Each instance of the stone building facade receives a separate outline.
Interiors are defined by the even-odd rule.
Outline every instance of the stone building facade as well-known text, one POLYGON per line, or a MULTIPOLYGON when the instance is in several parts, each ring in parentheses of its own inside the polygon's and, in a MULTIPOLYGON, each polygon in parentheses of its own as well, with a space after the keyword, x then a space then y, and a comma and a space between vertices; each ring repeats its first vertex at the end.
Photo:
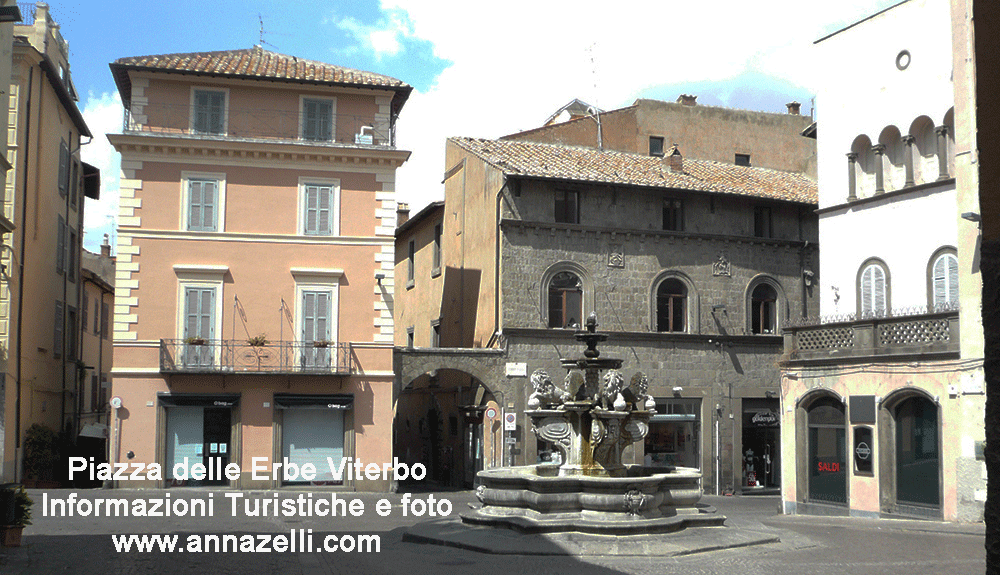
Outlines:
MULTIPOLYGON (((778 356, 782 353, 779 327, 792 319, 819 312, 813 289, 818 256, 813 181, 799 174, 684 158, 676 148, 662 157, 538 143, 451 138, 447 144, 446 198, 440 218, 443 281, 447 287, 450 273, 465 280, 465 291, 448 292, 423 315, 406 310, 430 275, 414 256, 414 286, 397 285, 396 308, 397 332, 428 330, 422 322, 436 322, 443 341, 457 342, 457 347, 496 347, 502 355, 492 361, 504 364, 479 375, 478 383, 490 391, 505 416, 514 418, 503 437, 506 463, 525 464, 552 459, 554 450, 535 438, 523 413, 529 393, 527 374, 544 368, 559 382, 564 372, 558 359, 583 353, 573 335, 592 311, 609 338, 601 347, 602 356, 623 358, 626 376, 640 370, 647 374, 657 407, 649 437, 626 455, 631 462, 684 465, 702 469, 707 492, 773 487, 779 484, 777 429, 778 356)), ((407 367, 419 359, 424 370, 433 354, 418 339, 397 349, 397 392, 407 388, 421 372, 407 367)), ((407 272, 409 235, 397 233, 397 278, 407 272)), ((460 369, 444 349, 438 356, 440 371, 460 369)))

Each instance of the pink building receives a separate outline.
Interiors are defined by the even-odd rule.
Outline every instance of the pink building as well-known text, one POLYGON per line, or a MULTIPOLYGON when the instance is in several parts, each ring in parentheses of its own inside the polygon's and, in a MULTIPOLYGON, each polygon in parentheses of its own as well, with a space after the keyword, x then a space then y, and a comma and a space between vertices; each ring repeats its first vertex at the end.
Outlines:
POLYGON ((254 49, 123 58, 110 65, 126 110, 124 134, 108 136, 122 156, 114 325, 113 396, 122 400, 113 419, 110 460, 161 464, 165 486, 214 483, 173 474, 177 463, 238 465, 240 477, 213 482, 238 488, 271 488, 293 483, 338 484, 358 490, 385 490, 389 481, 337 478, 328 465, 347 457, 380 464, 391 461, 393 235, 396 221, 395 172, 410 154, 395 147, 395 122, 412 88, 395 78, 254 49), (314 464, 316 476, 253 478, 254 457, 270 470, 272 463, 314 464))

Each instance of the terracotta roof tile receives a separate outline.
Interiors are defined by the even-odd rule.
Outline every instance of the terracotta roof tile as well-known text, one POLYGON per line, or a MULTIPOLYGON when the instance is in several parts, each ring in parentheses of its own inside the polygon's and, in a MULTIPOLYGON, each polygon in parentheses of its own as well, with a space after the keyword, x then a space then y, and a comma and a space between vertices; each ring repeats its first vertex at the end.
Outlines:
POLYGON ((153 69, 174 72, 214 75, 226 75, 295 81, 318 82, 397 88, 410 88, 404 82, 388 76, 299 58, 273 52, 257 46, 250 49, 223 51, 154 55, 120 58, 112 66, 153 69))
POLYGON ((712 161, 684 159, 682 172, 673 172, 669 166, 669 159, 612 151, 602 151, 591 148, 507 140, 488 140, 472 138, 450 138, 451 141, 493 165, 508 175, 644 186, 747 196, 810 204, 818 203, 816 182, 801 174, 761 168, 739 166, 712 161))

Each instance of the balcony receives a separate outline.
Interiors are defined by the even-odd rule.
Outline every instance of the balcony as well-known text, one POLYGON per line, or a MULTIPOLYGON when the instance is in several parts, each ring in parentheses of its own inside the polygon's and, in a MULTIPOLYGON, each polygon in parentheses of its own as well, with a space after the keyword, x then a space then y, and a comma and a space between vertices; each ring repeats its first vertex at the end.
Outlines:
POLYGON ((924 308, 897 310, 883 316, 857 319, 854 314, 828 318, 811 318, 784 329, 784 362, 789 365, 810 364, 832 364, 869 361, 938 359, 957 356, 960 350, 959 327, 959 312, 956 304, 931 310, 924 308))
POLYGON ((332 124, 312 131, 317 132, 316 137, 311 137, 302 129, 303 115, 299 110, 271 110, 265 109, 227 110, 225 120, 214 126, 207 122, 199 128, 194 120, 193 107, 189 105, 159 104, 143 105, 141 114, 125 110, 123 129, 124 133, 164 136, 180 136, 204 139, 253 141, 281 143, 296 143, 312 145, 346 145, 368 147, 395 147, 395 123, 385 118, 339 114, 332 117, 332 124))
POLYGON ((220 374, 265 374, 348 375, 352 373, 352 362, 353 352, 350 343, 302 342, 277 342, 260 345, 249 345, 246 340, 196 340, 160 339, 160 373, 220 374))

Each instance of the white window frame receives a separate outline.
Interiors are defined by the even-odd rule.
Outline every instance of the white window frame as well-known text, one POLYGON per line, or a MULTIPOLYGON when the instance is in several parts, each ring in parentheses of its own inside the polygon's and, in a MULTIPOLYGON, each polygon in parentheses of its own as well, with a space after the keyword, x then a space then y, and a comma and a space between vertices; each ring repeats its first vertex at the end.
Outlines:
POLYGON ((225 231, 226 179, 226 173, 181 171, 180 214, 180 231, 191 233, 217 233, 225 231), (217 223, 216 232, 209 232, 198 230, 189 230, 190 180, 213 180, 217 182, 218 193, 216 211, 217 223))
POLYGON ((228 136, 228 121, 230 105, 230 96, 228 88, 213 86, 192 86, 189 98, 189 133, 210 136, 228 136), (218 92, 223 93, 223 113, 222 132, 218 134, 199 132, 195 130, 196 118, 196 100, 195 96, 197 92, 218 92))
MULTIPOLYGON (((185 296, 187 288, 213 289, 216 291, 215 306, 214 332, 217 339, 222 339, 223 331, 224 291, 224 277, 230 271, 227 265, 193 265, 177 264, 172 267, 178 280, 176 300, 175 331, 177 340, 183 340, 186 321, 185 296)), ((221 346, 213 346, 214 359, 212 364, 219 365, 221 346)))
POLYGON ((332 192, 330 208, 331 232, 330 236, 312 234, 308 237, 335 237, 340 235, 340 197, 341 193, 340 180, 335 178, 324 178, 300 177, 298 181, 298 200, 297 235, 306 235, 306 218, 305 214, 306 204, 305 194, 307 185, 328 186, 332 187, 332 192))
POLYGON ((302 314, 303 310, 301 304, 304 292, 311 291, 331 291, 330 308, 330 342, 334 348, 339 341, 339 282, 344 272, 340 269, 302 268, 294 268, 290 270, 295 284, 295 322, 293 335, 296 341, 300 338, 303 328, 304 319, 302 314))
POLYGON ((307 95, 303 94, 299 96, 299 108, 298 137, 300 140, 320 142, 328 141, 329 142, 336 142, 337 116, 337 97, 326 97, 318 95, 307 95), (329 101, 331 104, 331 140, 306 140, 304 132, 306 123, 305 110, 305 100, 329 101))

